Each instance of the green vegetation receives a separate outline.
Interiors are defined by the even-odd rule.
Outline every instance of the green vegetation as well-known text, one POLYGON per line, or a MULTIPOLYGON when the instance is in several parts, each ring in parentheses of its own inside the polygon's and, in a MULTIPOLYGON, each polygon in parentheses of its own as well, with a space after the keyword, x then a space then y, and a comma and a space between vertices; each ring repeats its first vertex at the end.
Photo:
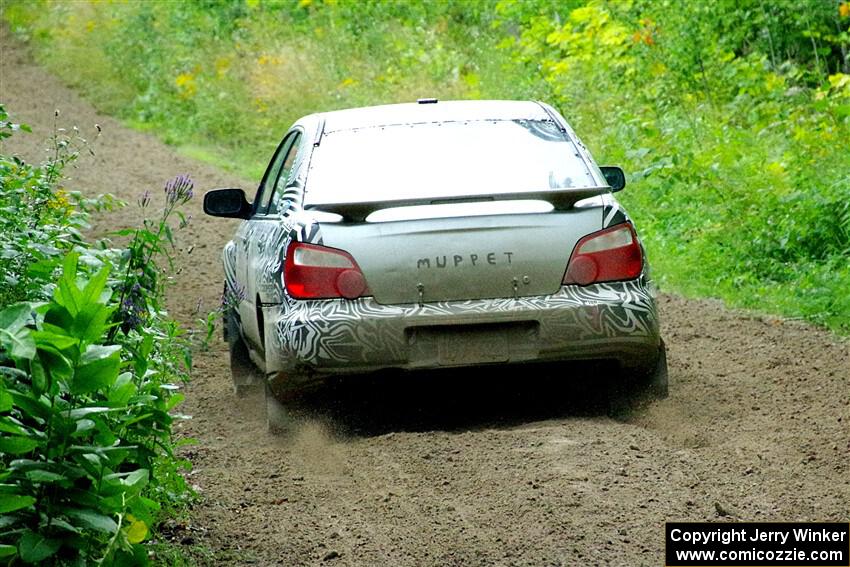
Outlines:
MULTIPOLYGON (((88 211, 117 205, 108 197, 89 199, 62 191, 62 170, 89 146, 75 131, 70 135, 54 132, 52 158, 38 167, 0 152, 0 274, 4 277, 0 297, 0 557, 4 563, 129 565, 147 564, 148 550, 143 543, 159 522, 184 506, 191 495, 180 472, 190 463, 175 456, 172 435, 173 412, 182 399, 178 385, 186 379, 191 360, 179 327, 169 319, 159 305, 164 291, 157 261, 168 256, 172 217, 191 196, 191 181, 182 176, 166 185, 166 206, 155 222, 146 220, 138 230, 126 231, 130 245, 124 249, 109 248, 107 241, 88 242, 80 232, 87 227, 88 211)), ((14 124, 0 105, 0 142, 25 126, 14 124)))
POLYGON ((850 333, 850 38, 850 4, 842 0, 718 0, 698 3, 681 0, 503 0, 420 2, 349 0, 232 1, 123 3, 77 2, 8 2, 3 16, 20 36, 29 38, 42 61, 104 109, 193 153, 257 179, 279 138, 296 117, 314 111, 435 96, 442 98, 537 98, 554 103, 571 122, 600 162, 624 165, 631 182, 622 199, 642 229, 661 288, 695 295, 720 297, 736 305, 808 319, 850 333))

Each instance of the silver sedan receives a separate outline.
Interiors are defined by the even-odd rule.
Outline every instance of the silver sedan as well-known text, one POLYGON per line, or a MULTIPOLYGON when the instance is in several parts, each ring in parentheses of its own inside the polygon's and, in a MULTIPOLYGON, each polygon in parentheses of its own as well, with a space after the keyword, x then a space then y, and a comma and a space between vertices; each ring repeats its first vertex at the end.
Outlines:
POLYGON ((223 253, 227 302, 226 327, 236 391, 258 382, 265 386, 270 429, 285 428, 285 401, 335 376, 362 374, 388 368, 407 370, 536 362, 613 361, 622 369, 622 380, 641 384, 644 391, 663 398, 667 391, 666 359, 645 252, 632 222, 612 194, 626 185, 622 169, 598 166, 562 116, 545 103, 513 101, 440 101, 425 99, 414 103, 360 108, 309 115, 297 121, 282 139, 251 204, 241 189, 220 189, 205 194, 205 211, 211 215, 244 219, 223 253))

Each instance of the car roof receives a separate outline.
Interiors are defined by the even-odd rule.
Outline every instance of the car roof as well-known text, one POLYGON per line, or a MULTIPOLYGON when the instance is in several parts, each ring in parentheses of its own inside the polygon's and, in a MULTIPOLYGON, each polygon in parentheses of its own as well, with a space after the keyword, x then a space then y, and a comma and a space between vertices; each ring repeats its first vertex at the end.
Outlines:
POLYGON ((322 113, 320 117, 325 120, 323 131, 327 132, 401 124, 437 122, 451 122, 471 120, 553 120, 541 104, 530 101, 480 100, 458 101, 443 101, 433 102, 432 98, 429 102, 406 103, 357 108, 322 113))

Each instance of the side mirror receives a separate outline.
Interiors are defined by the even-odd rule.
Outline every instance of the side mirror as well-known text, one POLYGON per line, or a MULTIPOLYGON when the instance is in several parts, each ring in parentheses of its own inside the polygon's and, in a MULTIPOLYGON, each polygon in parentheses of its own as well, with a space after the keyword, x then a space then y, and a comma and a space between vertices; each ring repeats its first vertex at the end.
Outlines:
POLYGON ((622 169, 617 166, 602 166, 600 168, 607 182, 612 189, 612 192, 617 192, 623 190, 626 184, 625 175, 622 169))
POLYGON ((243 189, 217 189, 207 192, 204 196, 203 208, 205 213, 211 216, 230 218, 248 219, 251 215, 252 209, 251 205, 247 201, 243 189))

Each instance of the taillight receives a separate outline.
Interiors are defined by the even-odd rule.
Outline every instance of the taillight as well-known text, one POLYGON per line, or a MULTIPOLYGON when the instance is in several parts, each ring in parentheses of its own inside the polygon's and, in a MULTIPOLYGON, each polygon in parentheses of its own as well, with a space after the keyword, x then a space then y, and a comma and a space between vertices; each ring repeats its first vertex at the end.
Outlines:
POLYGON ((357 298, 367 292, 367 285, 364 277, 354 258, 346 251, 294 241, 288 247, 284 264, 283 281, 288 293, 296 299, 357 298))
POLYGON ((633 279, 641 274, 643 262, 642 251, 633 227, 630 223, 624 223, 587 236, 581 239, 576 246, 567 267, 563 283, 585 285, 593 283, 633 279))

